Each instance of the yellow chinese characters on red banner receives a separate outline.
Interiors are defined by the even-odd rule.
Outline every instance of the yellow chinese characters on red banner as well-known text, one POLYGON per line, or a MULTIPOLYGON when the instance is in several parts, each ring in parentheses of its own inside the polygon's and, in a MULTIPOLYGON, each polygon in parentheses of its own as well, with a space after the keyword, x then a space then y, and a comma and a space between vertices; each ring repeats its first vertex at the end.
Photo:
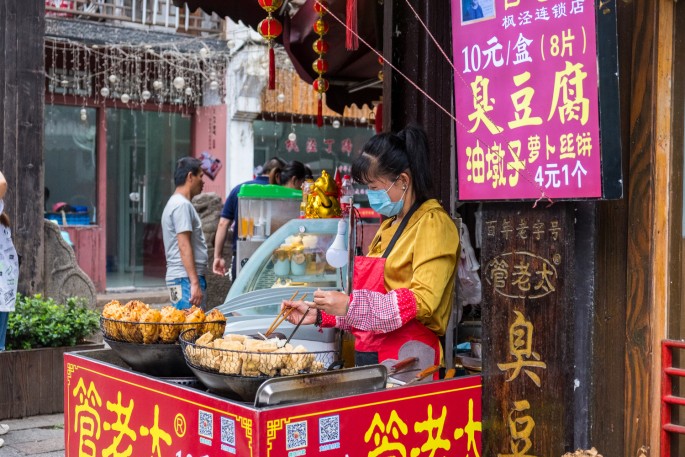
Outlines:
POLYGON ((481 377, 472 376, 387 389, 373 393, 264 408, 216 396, 199 389, 191 389, 109 365, 94 363, 82 357, 69 354, 65 356, 65 419, 66 457, 205 457, 228 456, 254 457, 351 456, 383 457, 393 455, 412 457, 454 456, 477 457, 481 456, 481 377))
POLYGON ((602 185, 599 127, 598 74, 595 29, 595 12, 592 0, 529 0, 452 0, 455 77, 455 100, 459 193, 459 200, 492 200, 537 199, 542 197, 570 199, 602 197, 602 185))

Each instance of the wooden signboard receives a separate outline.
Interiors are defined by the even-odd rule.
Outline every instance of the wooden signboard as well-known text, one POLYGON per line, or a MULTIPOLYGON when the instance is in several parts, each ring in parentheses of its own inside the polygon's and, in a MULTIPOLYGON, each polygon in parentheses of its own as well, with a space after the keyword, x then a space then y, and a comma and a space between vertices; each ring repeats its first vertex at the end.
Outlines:
POLYGON ((574 238, 572 207, 558 203, 548 208, 540 205, 534 210, 530 204, 510 204, 488 204, 482 215, 482 256, 483 310, 482 316, 484 357, 483 364, 483 455, 501 457, 546 457, 561 456, 573 446, 573 319, 571 294, 574 238))

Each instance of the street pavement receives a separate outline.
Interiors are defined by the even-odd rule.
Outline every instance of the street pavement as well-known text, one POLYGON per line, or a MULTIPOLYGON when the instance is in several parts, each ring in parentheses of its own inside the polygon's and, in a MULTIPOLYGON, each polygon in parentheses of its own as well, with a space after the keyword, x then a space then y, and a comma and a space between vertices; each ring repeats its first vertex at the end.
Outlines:
POLYGON ((64 414, 58 414, 37 416, 21 419, 0 421, 10 426, 9 432, 1 437, 5 442, 4 446, 0 448, 0 457, 24 457, 28 456, 43 457, 65 457, 64 432, 64 414))

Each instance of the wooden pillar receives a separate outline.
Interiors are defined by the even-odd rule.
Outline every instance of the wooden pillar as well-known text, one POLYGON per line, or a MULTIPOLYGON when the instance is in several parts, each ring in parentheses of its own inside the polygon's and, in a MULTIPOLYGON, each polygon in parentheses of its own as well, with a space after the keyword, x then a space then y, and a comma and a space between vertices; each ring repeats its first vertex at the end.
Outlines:
MULTIPOLYGON (((383 52, 385 57, 406 76, 449 112, 453 104, 453 76, 451 64, 442 54, 404 0, 385 0, 383 42, 383 52)), ((454 178, 450 165, 454 149, 451 142, 452 119, 404 78, 385 64, 384 69, 384 105, 383 112, 384 130, 397 132, 411 122, 417 123, 425 129, 429 138, 435 194, 445 208, 450 208, 450 191, 454 178)), ((450 2, 445 0, 429 1, 409 0, 412 5, 447 55, 451 56, 451 19, 450 2)))
POLYGON ((43 128, 45 84, 43 46, 45 23, 44 1, 3 0, 0 4, 0 167, 8 182, 9 191, 5 198, 6 210, 11 218, 14 242, 22 261, 19 279, 19 291, 25 293, 43 292, 43 256, 43 128))
POLYGON ((572 448, 574 429, 574 309, 573 296, 575 251, 574 238, 574 210, 570 203, 556 203, 551 208, 541 207, 534 209, 530 203, 488 204, 483 210, 481 263, 482 267, 483 301, 482 321, 483 329, 483 455, 515 455, 560 456, 572 448))

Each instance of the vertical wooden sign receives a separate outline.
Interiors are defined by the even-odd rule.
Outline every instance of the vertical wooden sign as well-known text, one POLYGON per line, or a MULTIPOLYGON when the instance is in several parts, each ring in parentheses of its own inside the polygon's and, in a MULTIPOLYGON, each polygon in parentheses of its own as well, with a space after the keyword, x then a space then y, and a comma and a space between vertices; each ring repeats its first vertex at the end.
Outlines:
POLYGON ((548 208, 533 209, 529 203, 486 204, 482 216, 482 273, 483 295, 482 327, 484 353, 483 366, 483 455, 501 457, 548 457, 561 456, 572 447, 573 431, 573 339, 572 284, 574 235, 572 206, 559 202, 548 208))

